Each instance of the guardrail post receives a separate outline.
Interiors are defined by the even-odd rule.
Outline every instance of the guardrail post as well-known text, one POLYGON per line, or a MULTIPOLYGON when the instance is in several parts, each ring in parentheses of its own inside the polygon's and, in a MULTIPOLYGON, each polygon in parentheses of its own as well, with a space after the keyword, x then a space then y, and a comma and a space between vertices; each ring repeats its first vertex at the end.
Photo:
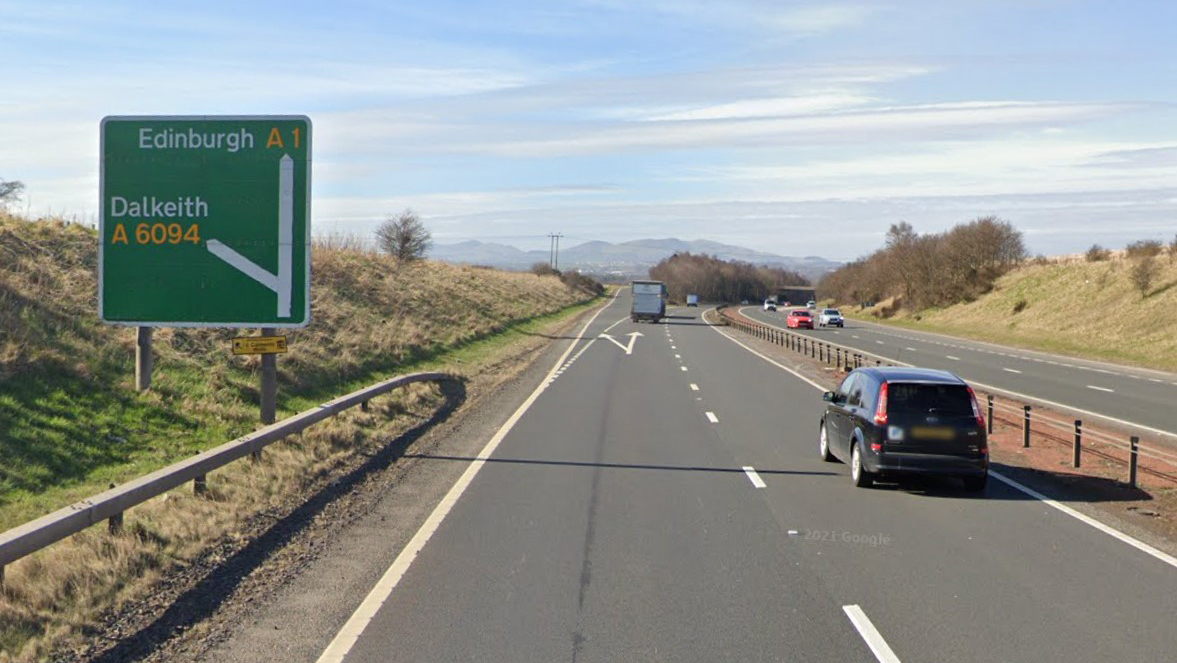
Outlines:
POLYGON ((124 521, 123 514, 121 512, 112 516, 108 520, 108 529, 110 534, 119 534, 122 530, 124 521))
POLYGON ((1083 421, 1076 419, 1074 423, 1073 460, 1073 467, 1078 469, 1081 465, 1082 423, 1083 421))
POLYGON ((369 401, 366 400, 361 402, 360 407, 361 411, 366 412, 370 411, 369 410, 369 401))
POLYGON ((993 434, 994 396, 991 394, 987 394, 987 409, 988 413, 986 425, 987 429, 987 434, 993 434))
POLYGON ((1130 436, 1130 453, 1129 476, 1129 485, 1133 488, 1137 487, 1138 450, 1139 440, 1139 436, 1130 436))
POLYGON ((1023 448, 1030 448, 1031 414, 1031 406, 1024 404, 1023 409, 1024 416, 1023 423, 1023 448))
POLYGON ((193 481, 193 491, 195 495, 200 496, 206 495, 208 491, 207 486, 207 480, 206 475, 197 475, 193 481))

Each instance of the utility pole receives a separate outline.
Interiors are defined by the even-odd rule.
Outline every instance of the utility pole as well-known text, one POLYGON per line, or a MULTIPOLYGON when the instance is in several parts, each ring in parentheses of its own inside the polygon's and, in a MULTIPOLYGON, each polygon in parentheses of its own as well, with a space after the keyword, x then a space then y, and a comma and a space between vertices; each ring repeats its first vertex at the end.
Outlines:
POLYGON ((564 235, 555 233, 549 233, 550 246, 549 261, 549 266, 554 269, 558 269, 558 261, 559 239, 564 235))

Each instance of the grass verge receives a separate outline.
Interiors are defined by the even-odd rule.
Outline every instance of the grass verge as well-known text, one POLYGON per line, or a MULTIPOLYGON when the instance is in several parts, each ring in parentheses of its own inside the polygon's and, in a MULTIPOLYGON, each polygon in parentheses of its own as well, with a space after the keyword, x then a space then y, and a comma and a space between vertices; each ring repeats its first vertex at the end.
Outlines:
MULTIPOLYGON (((213 564, 239 550, 261 521, 278 518, 330 481, 383 451, 391 439, 427 420, 447 398, 432 385, 414 385, 375 400, 367 413, 354 408, 267 449, 260 464, 243 460, 210 475, 208 496, 194 496, 190 487, 178 488, 127 513, 124 533, 113 537, 100 525, 11 565, 0 600, 0 662, 47 660, 68 652, 91 651, 105 619, 148 595, 188 567, 213 564)), ((506 325, 501 331, 461 343, 450 350, 402 366, 403 370, 446 369, 490 389, 522 368, 553 337, 559 337, 575 317, 594 306, 595 301, 571 305, 556 311, 506 325)), ((287 405, 296 408, 317 403, 304 394, 287 399, 287 405)))
MULTIPOLYGON (((102 325, 96 318, 97 234, 91 229, 58 221, 32 221, 0 214, 0 459, 0 529, 6 529, 255 429, 258 425, 259 357, 233 357, 228 350, 231 338, 249 330, 160 328, 154 334, 156 365, 151 391, 136 392, 133 383, 134 329, 102 325)), ((384 256, 329 244, 312 247, 312 324, 288 333, 291 351, 279 358, 279 418, 378 379, 435 363, 455 348, 478 347, 479 342, 585 301, 591 294, 565 285, 557 278, 428 262, 399 266, 384 256)))
MULTIPOLYGON (((1026 265, 1000 278, 994 290, 972 302, 915 313, 903 310, 890 317, 881 314, 887 302, 859 317, 894 326, 951 335, 1053 353, 1177 372, 1177 334, 1171 333, 1177 321, 1177 263, 1165 258, 1158 259, 1159 273, 1145 296, 1131 282, 1132 261, 1122 257, 1100 262, 1077 262, 1026 265)), ((851 306, 844 310, 854 314, 851 306)))

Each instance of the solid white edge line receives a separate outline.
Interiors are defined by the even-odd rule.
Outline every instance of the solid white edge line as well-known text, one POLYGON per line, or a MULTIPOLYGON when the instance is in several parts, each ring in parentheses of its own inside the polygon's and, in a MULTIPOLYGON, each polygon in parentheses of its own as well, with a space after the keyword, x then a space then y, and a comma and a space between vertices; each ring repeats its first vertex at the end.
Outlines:
POLYGON ((713 412, 707 411, 705 414, 708 419, 711 423, 718 423, 718 419, 713 412))
POLYGON ((823 386, 792 369, 784 365, 779 363, 747 345, 720 330, 718 326, 711 326, 711 328, 724 337, 748 351, 775 366, 789 373, 798 378, 822 392, 828 390, 823 386))
POLYGON ((885 640, 861 608, 857 605, 842 606, 844 611, 877 660, 881 663, 900 663, 900 660, 891 649, 885 640))
POLYGON ((761 478, 754 468, 753 466, 743 466, 742 468, 744 472, 756 489, 766 488, 766 483, 761 478))
POLYGON ((1058 510, 1163 562, 1177 569, 1177 558, 1074 509, 1058 502, 1024 485, 997 472, 990 470, 989 475, 1022 492, 1029 495, 1058 510))
POLYGON ((384 604, 415 559, 499 444, 550 384, 558 369, 576 347, 577 343, 597 317, 614 303, 620 288, 610 300, 586 322, 580 332, 539 385, 492 437, 430 514, 412 538, 400 552, 391 565, 346 622, 318 659, 316 663, 341 663, 361 636, 371 621, 384 604))
MULTIPOLYGON (((1059 402, 1053 401, 985 383, 972 379, 967 379, 968 383, 972 385, 994 393, 1017 399, 1021 399, 1037 405, 1059 408, 1073 413, 1097 418, 1107 422, 1136 428, 1172 439, 1177 437, 1177 433, 1126 420, 1059 402)), ((779 367, 796 375, 792 370, 777 363, 736 340, 728 335, 729 339, 779 367)), ((904 366, 915 366, 910 363, 897 360, 889 360, 904 366)), ((1057 366, 1061 364, 1050 360, 1046 362, 1057 366)), ((1177 382, 1173 382, 1172 386, 1177 386, 1177 382)), ((770 325, 779 330, 782 328, 770 325)), ((819 390, 825 388, 818 386, 819 390)))
MULTIPOLYGON (((990 470, 990 475, 1012 487, 1054 508, 1163 562, 1177 569, 1177 558, 1078 511, 1055 501, 1036 491, 995 471, 990 470)), ((794 370, 779 363, 753 349, 713 326, 717 333, 770 363, 802 380, 820 391, 827 391, 825 387, 805 377, 794 370)), ((1135 425, 1128 422, 1062 405, 989 386, 982 383, 970 381, 972 385, 1046 404, 1069 409, 1124 424, 1135 425)), ((1138 427, 1169 435, 1173 434, 1142 426, 1138 427)))

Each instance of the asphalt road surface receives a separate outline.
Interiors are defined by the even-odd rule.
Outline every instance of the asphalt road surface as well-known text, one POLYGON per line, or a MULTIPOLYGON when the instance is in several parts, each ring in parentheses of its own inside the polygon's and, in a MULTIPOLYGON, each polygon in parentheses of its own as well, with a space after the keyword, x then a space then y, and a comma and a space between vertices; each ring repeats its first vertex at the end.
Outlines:
POLYGON ((676 309, 664 324, 630 323, 625 293, 590 324, 565 359, 481 464, 470 457, 439 456, 429 462, 470 467, 369 596, 348 597, 356 612, 320 659, 365 663, 393 661, 779 661, 822 662, 1164 661, 1177 659, 1177 561, 1147 554, 1002 482, 992 481, 984 495, 968 495, 952 480, 853 489, 845 465, 819 461, 816 432, 822 405, 817 388, 753 353, 700 320, 700 309, 676 309))
MULTIPOLYGON (((911 331, 855 320, 847 320, 844 330, 831 327, 794 331, 917 366, 949 370, 978 385, 986 385, 1130 424, 1177 435, 1177 417, 1173 416, 1172 404, 1177 402, 1177 374, 1072 358, 934 334, 911 331)), ((760 307, 747 306, 740 309, 747 316, 783 329, 787 310, 765 311, 760 307)))

